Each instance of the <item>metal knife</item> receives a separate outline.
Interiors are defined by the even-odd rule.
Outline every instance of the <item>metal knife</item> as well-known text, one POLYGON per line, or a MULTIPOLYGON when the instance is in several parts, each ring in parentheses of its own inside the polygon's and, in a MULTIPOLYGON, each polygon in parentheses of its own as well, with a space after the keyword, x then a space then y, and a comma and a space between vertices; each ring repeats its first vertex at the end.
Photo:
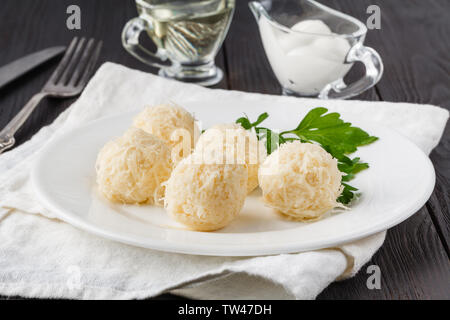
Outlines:
POLYGON ((6 65, 0 68, 0 89, 4 86, 40 65, 57 56, 63 53, 66 48, 62 46, 45 49, 41 51, 30 54, 6 65))

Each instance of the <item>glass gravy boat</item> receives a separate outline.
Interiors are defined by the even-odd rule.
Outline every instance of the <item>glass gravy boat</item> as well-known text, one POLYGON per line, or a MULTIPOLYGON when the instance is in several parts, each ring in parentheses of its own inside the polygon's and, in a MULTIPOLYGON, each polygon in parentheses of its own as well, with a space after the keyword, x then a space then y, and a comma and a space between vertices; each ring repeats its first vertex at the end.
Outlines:
POLYGON ((378 53, 374 50, 363 45, 367 32, 367 28, 363 23, 356 19, 311 0, 262 0, 248 3, 257 21, 261 37, 266 54, 274 72, 283 89, 283 94, 290 95, 316 97, 324 99, 345 99, 358 95, 375 85, 380 79, 383 73, 383 63, 378 53), (345 84, 343 79, 352 67, 354 63, 358 61, 364 63, 366 71, 364 76, 351 84, 345 84))

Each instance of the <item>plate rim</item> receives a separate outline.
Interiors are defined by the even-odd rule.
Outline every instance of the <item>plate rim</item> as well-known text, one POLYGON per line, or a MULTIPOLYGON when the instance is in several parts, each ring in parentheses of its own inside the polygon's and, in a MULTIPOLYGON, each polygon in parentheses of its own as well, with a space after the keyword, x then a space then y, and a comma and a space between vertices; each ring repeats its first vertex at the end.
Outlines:
MULTIPOLYGON (((175 243, 147 238, 145 243, 140 242, 137 236, 133 237, 127 234, 115 233, 81 219, 68 208, 63 208, 46 193, 39 175, 39 169, 52 147, 79 131, 95 125, 99 122, 105 122, 111 119, 128 117, 138 112, 138 110, 133 110, 97 119, 71 129, 57 137, 53 137, 40 151, 32 165, 30 177, 33 189, 36 193, 38 201, 57 215, 57 217, 77 228, 107 239, 135 246, 159 251, 193 255, 242 257, 247 256, 259 256, 294 253, 335 247, 362 239, 387 230, 397 225, 418 212, 430 197, 434 189, 436 178, 434 166, 428 156, 415 144, 405 136, 393 129, 375 122, 361 121, 361 123, 369 123, 374 126, 383 128, 405 140, 412 147, 417 150, 423 159, 429 173, 428 183, 424 189, 423 196, 404 209, 402 213, 388 223, 381 221, 373 227, 363 229, 349 236, 344 240, 338 240, 339 236, 332 237, 328 240, 323 240, 315 245, 302 245, 302 243, 288 243, 282 246, 280 244, 270 245, 265 244, 263 248, 255 244, 239 248, 220 245, 213 246, 202 244, 195 245, 182 243, 175 243)), ((281 231, 266 231, 270 232, 283 232, 281 231)), ((197 232, 184 230, 188 232, 197 232)))

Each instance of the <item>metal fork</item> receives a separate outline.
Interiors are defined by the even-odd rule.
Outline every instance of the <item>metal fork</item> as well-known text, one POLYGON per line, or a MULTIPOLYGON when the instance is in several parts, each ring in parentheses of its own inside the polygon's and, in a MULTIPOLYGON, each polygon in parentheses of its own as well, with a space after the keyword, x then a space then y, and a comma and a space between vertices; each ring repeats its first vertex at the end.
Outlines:
POLYGON ((47 97, 52 97, 65 98, 77 96, 81 93, 93 72, 99 57, 102 45, 102 42, 96 42, 93 38, 88 41, 84 38, 80 39, 74 38, 68 48, 64 56, 56 69, 48 81, 40 92, 33 96, 27 104, 23 108, 8 124, 0 133, 0 154, 6 150, 12 147, 15 143, 14 135, 30 116, 41 100, 47 97))

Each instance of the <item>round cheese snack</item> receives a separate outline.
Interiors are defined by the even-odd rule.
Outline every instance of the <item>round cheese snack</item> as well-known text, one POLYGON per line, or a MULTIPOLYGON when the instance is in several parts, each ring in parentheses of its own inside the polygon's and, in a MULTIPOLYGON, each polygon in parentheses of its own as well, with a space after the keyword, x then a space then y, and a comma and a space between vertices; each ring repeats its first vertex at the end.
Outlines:
POLYGON ((174 104, 163 104, 146 108, 139 114, 135 117, 133 125, 145 131, 158 137, 167 143, 172 152, 172 159, 175 164, 183 158, 189 155, 194 146, 196 136, 198 129, 195 123, 195 120, 189 112, 183 108, 174 104))
POLYGON ((200 137, 197 143, 195 153, 201 153, 206 163, 244 164, 247 166, 248 176, 247 193, 251 193, 254 189, 258 187, 258 171, 259 165, 267 158, 267 152, 264 143, 258 139, 254 131, 245 130, 240 124, 219 124, 205 131, 200 137))
POLYGON ((245 165, 207 164, 198 164, 194 159, 195 153, 180 162, 176 167, 166 185, 165 202, 166 209, 172 218, 193 230, 200 231, 212 231, 220 229, 228 225, 239 213, 243 207, 246 195, 247 181, 247 171, 245 165))
POLYGON ((342 191, 341 181, 342 175, 338 168, 336 160, 320 146, 313 144, 296 141, 280 145, 279 149, 270 155, 260 167, 259 172, 259 184, 262 190, 264 202, 292 220, 303 221, 319 220, 323 214, 339 205, 336 200, 342 191))
POLYGON ((161 204, 160 200, 163 196, 164 191, 161 184, 169 178, 172 168, 170 157, 170 150, 162 140, 140 129, 134 128, 130 128, 123 136, 115 140, 109 142, 103 147, 98 155, 96 163, 97 180, 97 184, 102 194, 108 199, 115 202, 130 204, 152 203, 157 204, 161 204))

